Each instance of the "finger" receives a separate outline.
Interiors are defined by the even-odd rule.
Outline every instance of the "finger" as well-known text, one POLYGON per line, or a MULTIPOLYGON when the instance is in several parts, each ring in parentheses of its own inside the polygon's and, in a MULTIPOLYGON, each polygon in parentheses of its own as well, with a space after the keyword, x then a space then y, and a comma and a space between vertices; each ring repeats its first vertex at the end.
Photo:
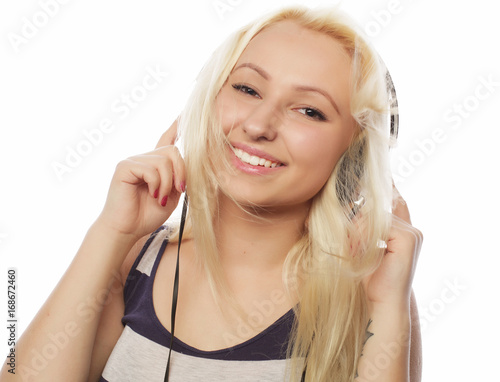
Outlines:
POLYGON ((185 163, 178 149, 174 145, 173 149, 175 154, 172 159, 173 168, 174 174, 175 187, 179 193, 184 193, 186 186, 186 174, 185 163))
POLYGON ((162 147, 165 146, 174 145, 176 140, 177 136, 178 118, 173 123, 162 135, 156 146, 156 148, 162 147))
POLYGON ((146 183, 148 187, 148 191, 151 196, 155 197, 155 190, 157 190, 160 184, 160 177, 156 167, 149 164, 129 159, 125 160, 120 162, 117 166, 117 174, 122 174, 120 177, 122 182, 135 185, 146 183))
MULTIPOLYGON (((186 178, 186 173, 184 160, 177 147, 169 145, 171 146, 166 146, 160 147, 150 152, 132 157, 131 159, 149 164, 158 168, 162 178, 164 185, 168 182, 169 188, 173 183, 176 190, 180 193, 185 192, 186 178), (166 166, 161 172, 160 169, 161 166, 166 166)), ((166 188, 161 188, 164 193, 166 188)))
POLYGON ((393 182, 393 201, 392 214, 393 214, 406 222, 411 225, 411 220, 409 211, 408 206, 405 200, 404 200, 399 192, 393 182))
MULTIPOLYGON (((158 204, 165 206, 173 191, 177 190, 177 187, 174 188, 174 180, 176 176, 174 172, 174 161, 178 161, 177 156, 178 158, 178 150, 173 146, 165 146, 167 147, 162 147, 150 153, 139 155, 132 157, 134 161, 142 163, 155 169, 158 175, 158 182, 155 183, 156 188, 153 193, 153 196, 158 199, 158 204)), ((181 187, 179 184, 179 190, 181 187)))
MULTIPOLYGON (((168 161, 168 165, 172 175, 172 179, 171 183, 173 183, 175 188, 179 193, 183 193, 185 191, 186 181, 186 173, 184 160, 177 147, 175 146, 164 146, 157 149, 150 153, 151 155, 146 155, 151 158, 155 158, 152 160, 157 160, 156 158, 163 158, 168 161)), ((147 158, 144 160, 148 160, 147 158)))
POLYGON ((157 170, 160 176, 159 195, 158 202, 161 206, 165 206, 168 200, 171 195, 174 175, 172 163, 171 158, 163 156, 158 156, 156 162, 157 170))

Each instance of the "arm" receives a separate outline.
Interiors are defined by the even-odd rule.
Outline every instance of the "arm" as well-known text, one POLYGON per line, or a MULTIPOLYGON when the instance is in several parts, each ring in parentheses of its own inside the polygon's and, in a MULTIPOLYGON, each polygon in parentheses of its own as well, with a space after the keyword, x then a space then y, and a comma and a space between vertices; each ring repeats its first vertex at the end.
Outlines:
MULTIPOLYGON (((121 282, 115 279, 115 284, 111 289, 106 304, 103 309, 97 329, 95 341, 91 358, 89 381, 97 381, 102 374, 107 361, 123 330, 123 326, 121 322, 125 310, 123 294, 123 289, 129 273, 135 260, 149 237, 149 234, 140 239, 135 245, 125 260, 121 267, 121 282)), ((157 149, 161 147, 172 145, 175 143, 177 136, 177 120, 175 120, 168 130, 163 133, 156 146, 157 149)))
POLYGON ((52 293, 23 334, 16 346, 16 375, 8 373, 4 365, 1 376, 2 381, 24 380, 29 381, 45 381, 86 380, 100 311, 123 259, 123 253, 127 253, 133 245, 133 241, 124 237, 113 236, 96 222, 89 230, 72 263, 52 293))
POLYGON ((370 319, 366 331, 366 340, 362 356, 359 363, 359 374, 357 382, 374 381, 400 381, 421 382, 421 362, 422 356, 420 328, 414 293, 412 292, 409 309, 396 310, 392 307, 387 309, 377 308, 371 311, 370 319))
POLYGON ((414 293, 412 292, 410 306, 411 331, 410 356, 410 382, 421 382, 422 370, 422 343, 419 316, 417 305, 414 293))
MULTIPOLYGON (((138 241, 128 255, 121 267, 121 282, 116 278, 114 287, 112 285, 106 304, 103 309, 97 329, 95 341, 91 358, 89 381, 97 381, 102 374, 107 361, 123 330, 123 326, 121 322, 125 310, 123 294, 123 289, 129 273, 135 260, 149 237, 149 234, 138 241)), ((175 143, 177 136, 177 120, 175 120, 168 130, 164 132, 156 146, 157 149, 161 147, 172 145, 175 143)))
POLYGON ((88 381, 97 381, 102 374, 107 361, 124 328, 121 322, 125 309, 123 290, 127 277, 134 262, 150 235, 146 235, 134 245, 121 267, 121 279, 116 278, 111 288, 107 299, 102 311, 96 333, 96 336, 91 357, 91 361, 89 377, 88 381))
POLYGON ((92 363, 93 376, 103 365, 103 359, 109 353, 112 342, 117 340, 116 318, 122 309, 115 295, 120 295, 121 280, 120 269, 126 256, 137 241, 157 228, 168 218, 176 206, 184 187, 185 175, 184 162, 175 146, 165 146, 146 154, 135 156, 119 163, 115 171, 103 211, 88 231, 74 259, 63 277, 18 342, 16 348, 16 374, 10 374, 5 364, 0 375, 2 381, 24 380, 29 381, 87 381, 92 363), (107 339, 95 339, 108 326, 108 322, 113 322, 114 328, 107 339), (105 314, 101 313, 108 304, 105 314))
POLYGON ((414 295, 411 286, 423 238, 421 232, 412 226, 407 205, 396 190, 398 196, 393 211, 393 221, 387 242, 387 246, 385 254, 380 265, 375 272, 364 279, 363 284, 366 293, 370 320, 362 356, 358 364, 358 377, 357 382, 373 381, 384 382, 419 382, 421 377, 421 343, 417 309, 414 295))
POLYGON ((357 382, 380 381, 409 382, 410 326, 409 312, 404 310, 396 312, 393 309, 389 311, 382 309, 380 310, 371 310, 370 319, 366 331, 366 340, 358 366, 358 374, 357 382))

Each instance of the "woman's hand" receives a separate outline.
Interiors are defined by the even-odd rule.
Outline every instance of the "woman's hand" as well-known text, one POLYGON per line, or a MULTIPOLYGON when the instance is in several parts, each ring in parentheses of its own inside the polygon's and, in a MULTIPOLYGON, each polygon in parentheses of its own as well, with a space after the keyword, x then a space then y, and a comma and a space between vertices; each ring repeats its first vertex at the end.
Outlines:
POLYGON ((414 321, 415 307, 414 295, 412 298, 412 282, 423 239, 422 233, 412 226, 408 208, 398 191, 394 188, 396 196, 392 214, 392 224, 386 244, 386 250, 381 263, 375 272, 365 278, 362 282, 367 297, 369 320, 367 324, 363 355, 359 360, 357 381, 362 382, 368 381, 399 382, 407 381, 416 382, 420 381, 421 369, 421 358, 420 335, 418 328, 418 318, 414 321), (410 308, 412 301, 414 305, 410 308))
POLYGON ((118 163, 111 183, 104 208, 97 220, 97 222, 118 234, 130 236, 137 239, 153 231, 166 221, 177 205, 181 194, 185 189, 185 168, 183 159, 174 144, 177 131, 177 124, 175 123, 163 134, 160 141, 162 145, 150 152, 128 158, 118 163))
POLYGON ((372 309, 377 308, 385 309, 386 308, 393 310, 399 308, 403 310, 409 309, 413 278, 423 239, 422 233, 417 229, 412 226, 409 212, 407 204, 394 186, 394 191, 396 196, 392 214, 392 225, 387 242, 386 252, 380 265, 374 273, 366 277, 363 282, 368 302, 372 309))

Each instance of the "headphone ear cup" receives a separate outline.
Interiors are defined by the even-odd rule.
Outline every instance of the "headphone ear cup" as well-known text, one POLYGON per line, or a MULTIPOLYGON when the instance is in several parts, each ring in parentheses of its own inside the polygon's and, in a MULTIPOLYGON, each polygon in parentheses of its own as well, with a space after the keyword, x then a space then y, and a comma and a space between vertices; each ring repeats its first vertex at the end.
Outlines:
POLYGON ((388 69, 386 69, 386 85, 388 96, 389 103, 390 121, 390 134, 391 142, 395 143, 397 141, 399 130, 399 116, 398 103, 396 91, 393 81, 388 69))

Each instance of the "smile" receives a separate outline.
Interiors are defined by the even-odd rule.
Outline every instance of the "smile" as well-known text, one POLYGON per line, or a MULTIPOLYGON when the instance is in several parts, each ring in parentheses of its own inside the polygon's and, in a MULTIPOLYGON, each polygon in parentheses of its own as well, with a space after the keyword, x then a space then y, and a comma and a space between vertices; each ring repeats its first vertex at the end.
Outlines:
POLYGON ((244 151, 240 149, 230 146, 238 159, 245 163, 255 166, 259 166, 269 168, 273 168, 283 166, 283 164, 278 162, 273 162, 269 160, 255 155, 251 155, 244 151))

